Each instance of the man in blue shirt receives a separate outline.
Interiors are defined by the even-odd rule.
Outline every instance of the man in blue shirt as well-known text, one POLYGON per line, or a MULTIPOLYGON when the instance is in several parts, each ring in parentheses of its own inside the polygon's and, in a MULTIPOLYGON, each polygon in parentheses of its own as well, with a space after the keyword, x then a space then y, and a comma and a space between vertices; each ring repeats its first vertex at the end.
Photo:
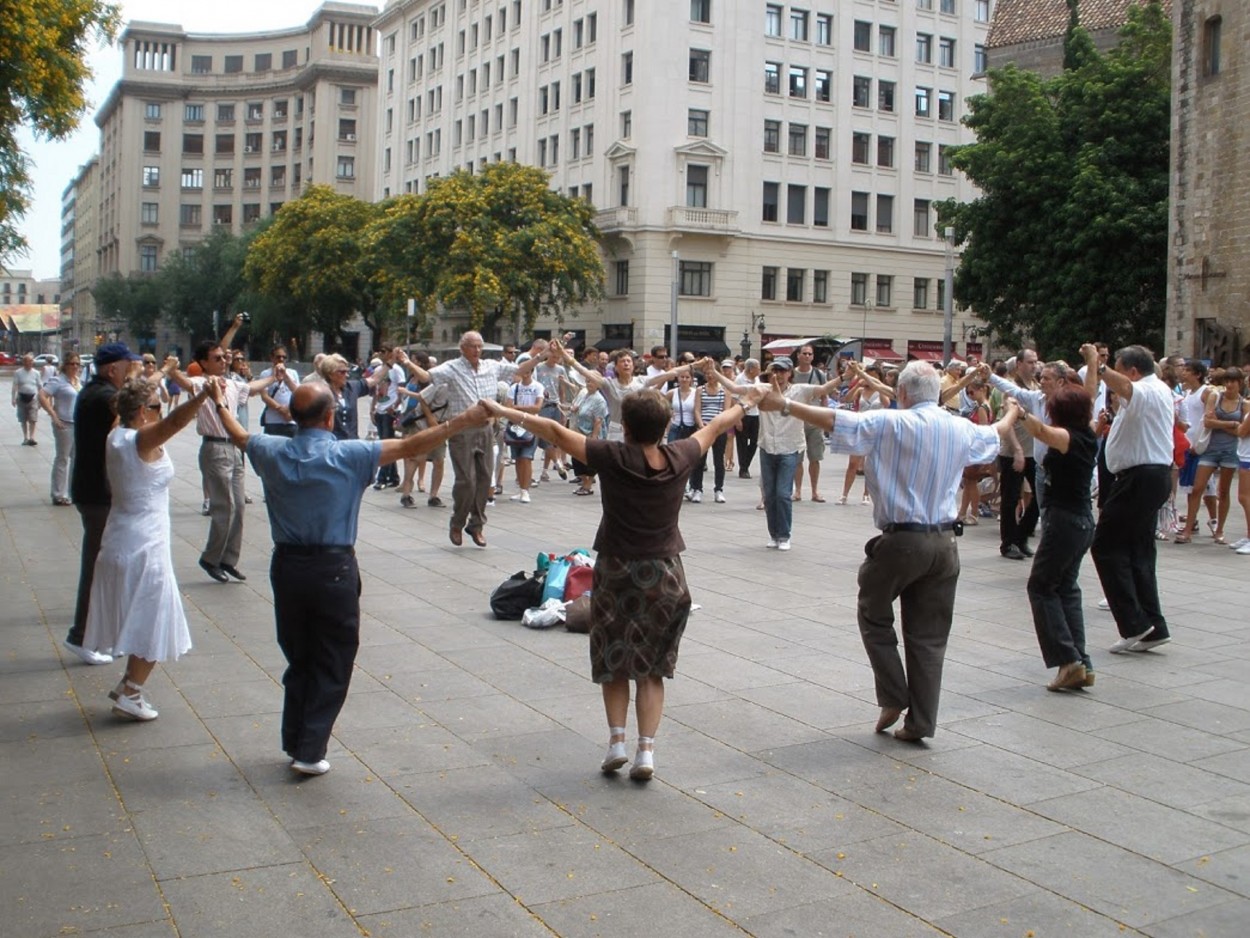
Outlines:
POLYGON ((295 437, 249 435, 230 411, 219 388, 214 383, 213 401, 231 442, 246 453, 263 482, 274 547, 270 570, 278 642, 289 664, 282 681, 285 689, 281 744, 292 760, 291 769, 306 775, 323 775, 331 767, 325 756, 335 720, 345 701, 359 641, 359 597, 361 584, 354 551, 361 500, 378 467, 427 452, 463 429, 485 425, 492 418, 480 404, 444 422, 402 440, 368 441, 335 439, 335 399, 326 384, 302 384, 291 394, 290 412, 298 427, 295 437))
MULTIPOLYGON (((939 407, 939 377, 930 363, 913 360, 900 374, 897 391, 898 409, 857 413, 803 404, 770 392, 759 404, 760 409, 799 418, 832 434, 831 450, 866 456, 865 477, 879 534, 865 544, 866 558, 859 568, 858 622, 864 646, 874 673, 877 698, 881 711, 875 730, 883 733, 906 712, 905 724, 893 734, 902 741, 915 742, 934 735, 945 651, 951 627, 960 566, 956 538, 962 533, 957 500, 964 467, 990 462, 999 452, 999 438, 1017 419, 1013 408, 994 426, 978 426, 939 407), (906 668, 899 654, 893 604, 899 599, 906 668)), ((862 369, 854 364, 855 377, 862 377, 862 369)))

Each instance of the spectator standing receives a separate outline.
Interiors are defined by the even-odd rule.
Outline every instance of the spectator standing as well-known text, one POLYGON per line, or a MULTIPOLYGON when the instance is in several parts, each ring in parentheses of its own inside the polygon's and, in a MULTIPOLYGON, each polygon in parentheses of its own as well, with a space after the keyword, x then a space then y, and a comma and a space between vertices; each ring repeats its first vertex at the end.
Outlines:
POLYGON ((22 446, 37 446, 35 436, 38 412, 40 408, 39 395, 43 380, 40 370, 35 367, 34 356, 28 353, 22 356, 21 363, 14 373, 12 381, 12 404, 16 410, 17 420, 23 432, 22 446))
POLYGON ((58 373, 44 383, 39 392, 41 407, 49 414, 53 427, 55 450, 51 473, 51 499, 54 506, 67 506, 72 504, 69 484, 70 468, 74 451, 74 416, 78 394, 82 387, 80 379, 80 358, 76 352, 67 352, 58 373))

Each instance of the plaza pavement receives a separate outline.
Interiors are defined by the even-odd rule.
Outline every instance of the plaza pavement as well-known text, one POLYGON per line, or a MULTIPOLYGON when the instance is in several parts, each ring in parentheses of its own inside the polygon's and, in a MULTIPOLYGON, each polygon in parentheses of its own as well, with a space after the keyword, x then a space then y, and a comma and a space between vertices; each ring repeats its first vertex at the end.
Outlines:
POLYGON ((80 530, 77 512, 48 505, 51 434, 41 418, 39 448, 25 448, 8 421, 0 448, 0 934, 10 938, 74 935, 177 936, 687 936, 1241 936, 1250 933, 1250 635, 1246 559, 1201 538, 1189 547, 1160 544, 1160 582, 1175 641, 1156 653, 1111 657, 1104 650, 1116 636, 1088 561, 1082 579, 1098 685, 1087 693, 1048 694, 1023 590, 1028 566, 999 558, 994 524, 971 528, 960 543, 963 567, 936 739, 918 747, 875 734, 872 682, 855 624, 855 572, 871 525, 868 508, 834 506, 844 460, 825 460, 825 505, 798 504, 792 553, 769 552, 752 482, 730 478, 727 503, 684 507, 685 562, 696 603, 657 743, 657 778, 646 786, 597 772, 607 736, 598 690, 588 679, 586 637, 493 620, 486 602, 491 588, 547 550, 591 545, 598 505, 558 481, 539 487, 530 506, 503 503, 490 514, 487 551, 447 543, 447 509, 399 510, 394 492, 366 493, 358 550, 364 581, 362 643, 353 685, 329 752, 330 775, 299 780, 278 748, 281 670, 266 574, 270 536, 254 475, 242 567, 249 581, 219 586, 195 566, 205 535, 192 430, 170 446, 180 473, 172 488, 175 561, 195 642, 189 656, 156 669, 148 690, 161 718, 142 726, 113 717, 106 698, 120 667, 86 667, 60 648, 74 604, 80 530))

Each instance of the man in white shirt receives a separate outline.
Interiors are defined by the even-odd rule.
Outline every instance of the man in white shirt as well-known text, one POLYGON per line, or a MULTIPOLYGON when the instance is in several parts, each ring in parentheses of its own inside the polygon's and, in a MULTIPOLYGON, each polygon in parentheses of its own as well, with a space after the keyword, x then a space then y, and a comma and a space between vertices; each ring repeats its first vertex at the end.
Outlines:
MULTIPOLYGON (((1170 641, 1170 634, 1160 606, 1156 576, 1156 514, 1170 495, 1174 415, 1171 389, 1156 377, 1153 354, 1143 347, 1134 345, 1117 350, 1114 370, 1107 368, 1102 377, 1121 403, 1108 435, 1105 452, 1107 468, 1116 478, 1099 514, 1091 552, 1102 586, 1121 637, 1111 647, 1110 652, 1146 651, 1170 641)), ((1080 348, 1088 368, 1098 368, 1097 348, 1087 343, 1080 348)))
POLYGON ((299 374, 293 369, 287 367, 288 351, 284 345, 276 345, 271 352, 271 367, 262 372, 261 377, 271 379, 271 383, 259 393, 266 408, 262 413, 261 424, 263 434, 293 437, 297 426, 290 413, 289 406, 291 395, 300 382, 299 374))
MULTIPOLYGON (((1179 370, 1180 382, 1184 395, 1177 406, 1177 417, 1180 429, 1188 435, 1191 427, 1200 427, 1204 418, 1206 393, 1210 389, 1206 382, 1208 370, 1206 364, 1196 359, 1186 359, 1179 370)), ((1200 457, 1190 449, 1186 451, 1186 458, 1178 479, 1178 490, 1187 497, 1192 490, 1200 457)), ((1214 520, 1217 516, 1217 480, 1214 473, 1205 488, 1202 499, 1210 519, 1214 520)))

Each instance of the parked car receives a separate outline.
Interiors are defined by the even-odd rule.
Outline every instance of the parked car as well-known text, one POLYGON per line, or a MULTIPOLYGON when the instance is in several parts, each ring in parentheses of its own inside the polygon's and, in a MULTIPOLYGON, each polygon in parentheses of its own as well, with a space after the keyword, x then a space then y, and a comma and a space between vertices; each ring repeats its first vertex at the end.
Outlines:
POLYGON ((13 353, 6 351, 0 350, 0 366, 13 366, 18 364, 19 360, 13 353))
POLYGON ((59 367, 60 361, 57 355, 50 353, 46 353, 35 356, 34 363, 37 367, 42 367, 49 364, 55 367, 59 367))

